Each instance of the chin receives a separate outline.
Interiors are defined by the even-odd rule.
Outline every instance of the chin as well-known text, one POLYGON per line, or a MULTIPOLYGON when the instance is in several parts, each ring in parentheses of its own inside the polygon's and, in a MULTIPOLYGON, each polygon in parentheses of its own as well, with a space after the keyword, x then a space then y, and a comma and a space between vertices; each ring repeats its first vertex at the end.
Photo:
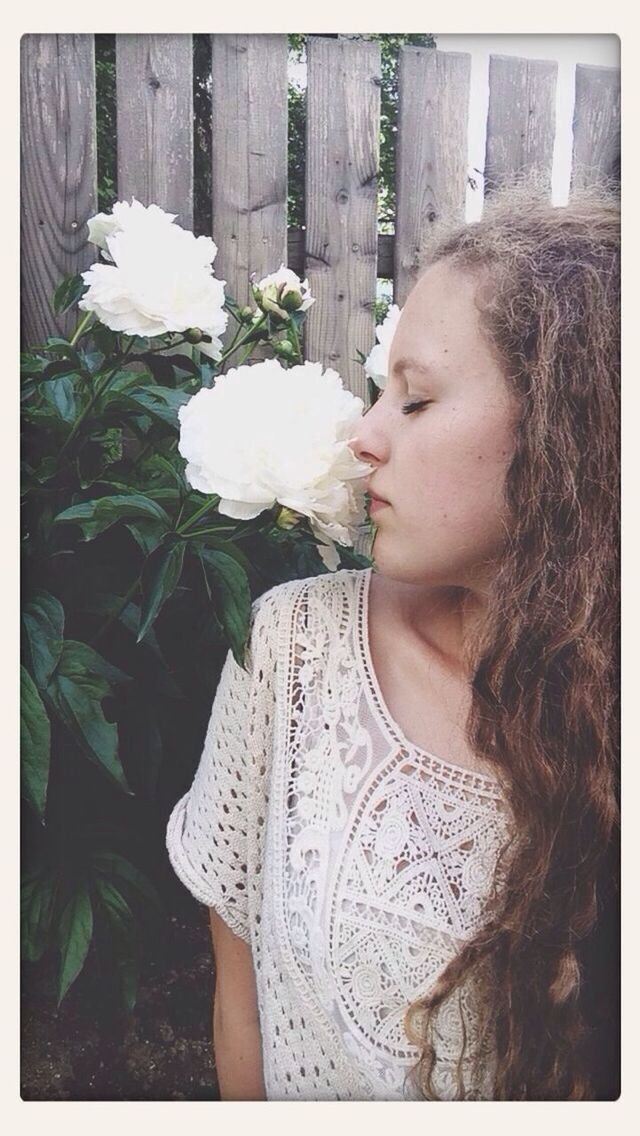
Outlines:
POLYGON ((395 553, 381 550, 374 541, 373 549, 370 555, 373 561, 373 570, 377 574, 400 583, 425 588, 474 588, 470 582, 474 574, 464 565, 438 564, 430 563, 426 558, 422 561, 410 559, 396 547, 395 553))

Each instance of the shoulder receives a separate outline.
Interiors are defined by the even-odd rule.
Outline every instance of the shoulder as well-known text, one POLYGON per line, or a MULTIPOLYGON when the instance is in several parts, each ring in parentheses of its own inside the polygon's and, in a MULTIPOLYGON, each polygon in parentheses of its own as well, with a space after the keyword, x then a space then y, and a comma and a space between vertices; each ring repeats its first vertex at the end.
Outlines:
POLYGON ((367 569, 341 569, 337 571, 288 581, 274 585, 253 601, 251 615, 250 644, 249 648, 251 659, 254 663, 262 659, 266 653, 273 660, 279 649, 286 651, 290 645, 287 637, 294 635, 298 624, 306 621, 309 614, 315 617, 339 617, 346 607, 351 608, 355 600, 359 583, 363 582, 367 569))
POLYGON ((330 604, 336 601, 342 602, 355 596, 358 583, 362 581, 368 569, 346 569, 288 581, 276 585, 264 592, 252 604, 252 619, 262 622, 279 622, 290 614, 294 607, 302 603, 317 605, 330 604))

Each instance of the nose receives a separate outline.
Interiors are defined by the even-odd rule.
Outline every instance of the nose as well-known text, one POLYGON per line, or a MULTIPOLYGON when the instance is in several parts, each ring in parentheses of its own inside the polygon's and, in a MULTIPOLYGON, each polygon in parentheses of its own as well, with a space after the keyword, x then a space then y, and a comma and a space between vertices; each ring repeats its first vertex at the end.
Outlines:
POLYGON ((380 418, 379 407, 381 399, 380 395, 375 403, 366 410, 359 422, 357 432, 348 442, 355 456, 361 461, 376 465, 384 459, 387 443, 384 433, 379 429, 378 423, 380 418))

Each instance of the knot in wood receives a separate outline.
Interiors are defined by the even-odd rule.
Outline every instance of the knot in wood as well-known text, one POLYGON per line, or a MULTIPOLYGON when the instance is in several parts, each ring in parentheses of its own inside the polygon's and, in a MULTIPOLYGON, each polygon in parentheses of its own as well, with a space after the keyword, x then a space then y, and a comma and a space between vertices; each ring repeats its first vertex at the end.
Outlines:
POLYGON ((156 76, 151 76, 148 81, 148 85, 154 90, 160 89, 161 84, 159 80, 156 76))
POLYGON ((349 199, 349 194, 346 189, 342 189, 337 192, 336 199, 338 203, 343 204, 347 203, 349 199))

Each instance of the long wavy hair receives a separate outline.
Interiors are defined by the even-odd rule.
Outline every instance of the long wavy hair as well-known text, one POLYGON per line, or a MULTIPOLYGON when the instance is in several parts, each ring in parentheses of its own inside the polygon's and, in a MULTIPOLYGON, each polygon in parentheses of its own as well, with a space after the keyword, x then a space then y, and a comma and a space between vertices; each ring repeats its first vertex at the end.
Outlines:
MULTIPOLYGON (((582 191, 565 207, 552 207, 526 182, 505 187, 488 200, 480 222, 443 227, 421 268, 445 259, 461 271, 477 274, 481 324, 522 404, 514 454, 505 481, 505 501, 511 521, 491 589, 486 617, 472 655, 472 701, 466 736, 474 752, 497 770, 513 820, 513 839, 503 851, 482 930, 465 943, 426 996, 411 1004, 404 1019, 407 1035, 422 1051, 411 1075, 423 1097, 433 1100, 438 1016, 470 987, 481 992, 482 1017, 496 1057, 492 1099, 588 1100, 593 1094, 586 1063, 588 1044, 580 945, 596 924, 602 899, 615 884, 618 830, 619 454, 620 213, 613 186, 582 191), (613 880, 602 869, 613 863, 613 880)), ((464 1047, 458 1061, 459 1094, 464 1096, 464 1047)))

